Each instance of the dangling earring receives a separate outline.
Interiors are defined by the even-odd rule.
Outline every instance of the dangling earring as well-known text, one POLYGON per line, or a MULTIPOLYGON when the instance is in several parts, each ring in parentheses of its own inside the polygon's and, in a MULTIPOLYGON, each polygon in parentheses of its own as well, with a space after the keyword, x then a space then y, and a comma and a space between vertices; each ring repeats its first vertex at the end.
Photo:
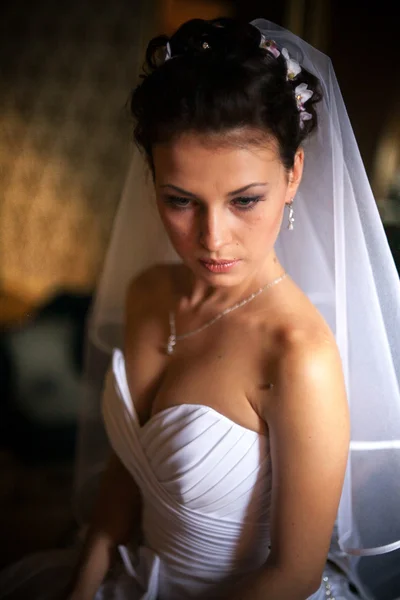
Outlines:
POLYGON ((294 220, 295 222, 294 216, 293 199, 291 199, 290 203, 287 204, 288 207, 289 205, 289 209, 288 224, 287 229, 289 230, 293 230, 294 228, 294 220))

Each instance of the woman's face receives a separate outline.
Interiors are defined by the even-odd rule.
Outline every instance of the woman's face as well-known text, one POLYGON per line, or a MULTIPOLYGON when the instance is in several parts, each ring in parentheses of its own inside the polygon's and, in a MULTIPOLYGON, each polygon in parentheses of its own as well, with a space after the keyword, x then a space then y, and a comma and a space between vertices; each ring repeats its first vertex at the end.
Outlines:
POLYGON ((303 162, 303 151, 298 151, 293 170, 287 173, 273 144, 269 143, 265 147, 222 144, 198 134, 186 134, 172 143, 155 145, 153 153, 157 202, 160 215, 173 246, 183 261, 195 274, 215 285, 232 285, 255 273, 263 272, 273 253, 273 248, 280 229, 285 205, 294 197, 301 178, 303 162), (222 266, 215 265, 215 261, 228 261, 232 265, 222 266))

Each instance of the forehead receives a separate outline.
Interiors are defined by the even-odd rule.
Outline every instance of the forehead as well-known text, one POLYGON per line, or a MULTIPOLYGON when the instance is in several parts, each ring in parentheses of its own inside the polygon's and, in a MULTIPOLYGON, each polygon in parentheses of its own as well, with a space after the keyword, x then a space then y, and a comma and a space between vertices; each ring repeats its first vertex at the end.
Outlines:
POLYGON ((261 143, 250 143, 238 138, 229 140, 219 136, 208 136, 194 133, 184 135, 171 142, 156 145, 153 150, 156 184, 163 185, 169 183, 188 187, 188 185, 205 187, 209 185, 225 186, 231 189, 239 188, 253 181, 267 181, 279 176, 283 168, 274 144, 266 139, 261 143))

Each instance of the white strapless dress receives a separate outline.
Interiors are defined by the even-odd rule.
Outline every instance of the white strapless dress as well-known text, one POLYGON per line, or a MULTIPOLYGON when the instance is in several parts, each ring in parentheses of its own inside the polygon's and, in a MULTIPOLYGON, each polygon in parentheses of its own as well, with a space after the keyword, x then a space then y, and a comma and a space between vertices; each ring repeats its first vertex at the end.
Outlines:
MULTIPOLYGON (((202 405, 182 404, 168 408, 156 414, 141 428, 127 384, 124 356, 117 348, 113 353, 112 367, 107 374, 103 397, 103 412, 105 425, 112 447, 139 486, 143 500, 142 538, 139 545, 131 548, 119 546, 123 569, 118 575, 105 583, 96 595, 96 600, 184 600, 218 598, 227 585, 262 566, 268 556, 270 544, 269 515, 272 476, 268 437, 242 427, 210 407, 202 405)), ((333 537, 330 557, 349 577, 327 563, 320 588, 309 600, 324 600, 329 597, 339 600, 355 600, 360 597, 350 585, 351 573, 345 558, 337 551, 333 537)), ((19 576, 20 583, 24 560, 0 574, 0 599, 16 599, 28 597, 17 593, 20 587, 14 584, 11 594, 10 581, 19 576), (2 585, 9 588, 10 593, 2 594, 2 585)), ((37 569, 42 575, 42 583, 31 583, 29 600, 53 599, 50 583, 40 596, 31 593, 43 585, 51 562, 46 559, 47 554, 36 555, 37 569)), ((59 554, 59 584, 63 570, 67 573, 71 558, 66 551, 59 554)))

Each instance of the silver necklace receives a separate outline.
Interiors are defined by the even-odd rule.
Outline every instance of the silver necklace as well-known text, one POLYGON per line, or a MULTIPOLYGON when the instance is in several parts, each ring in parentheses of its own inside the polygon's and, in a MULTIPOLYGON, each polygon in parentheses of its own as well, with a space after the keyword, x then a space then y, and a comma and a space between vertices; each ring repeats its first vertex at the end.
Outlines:
POLYGON ((177 342, 202 331, 213 324, 227 314, 243 306, 254 299, 254 298, 267 289, 277 284, 287 277, 287 273, 284 274, 262 287, 243 300, 230 307, 227 308, 200 327, 186 333, 180 335, 176 335, 175 318, 174 312, 172 310, 169 314, 170 333, 167 346, 167 354, 171 355, 174 351, 175 346, 177 342))

